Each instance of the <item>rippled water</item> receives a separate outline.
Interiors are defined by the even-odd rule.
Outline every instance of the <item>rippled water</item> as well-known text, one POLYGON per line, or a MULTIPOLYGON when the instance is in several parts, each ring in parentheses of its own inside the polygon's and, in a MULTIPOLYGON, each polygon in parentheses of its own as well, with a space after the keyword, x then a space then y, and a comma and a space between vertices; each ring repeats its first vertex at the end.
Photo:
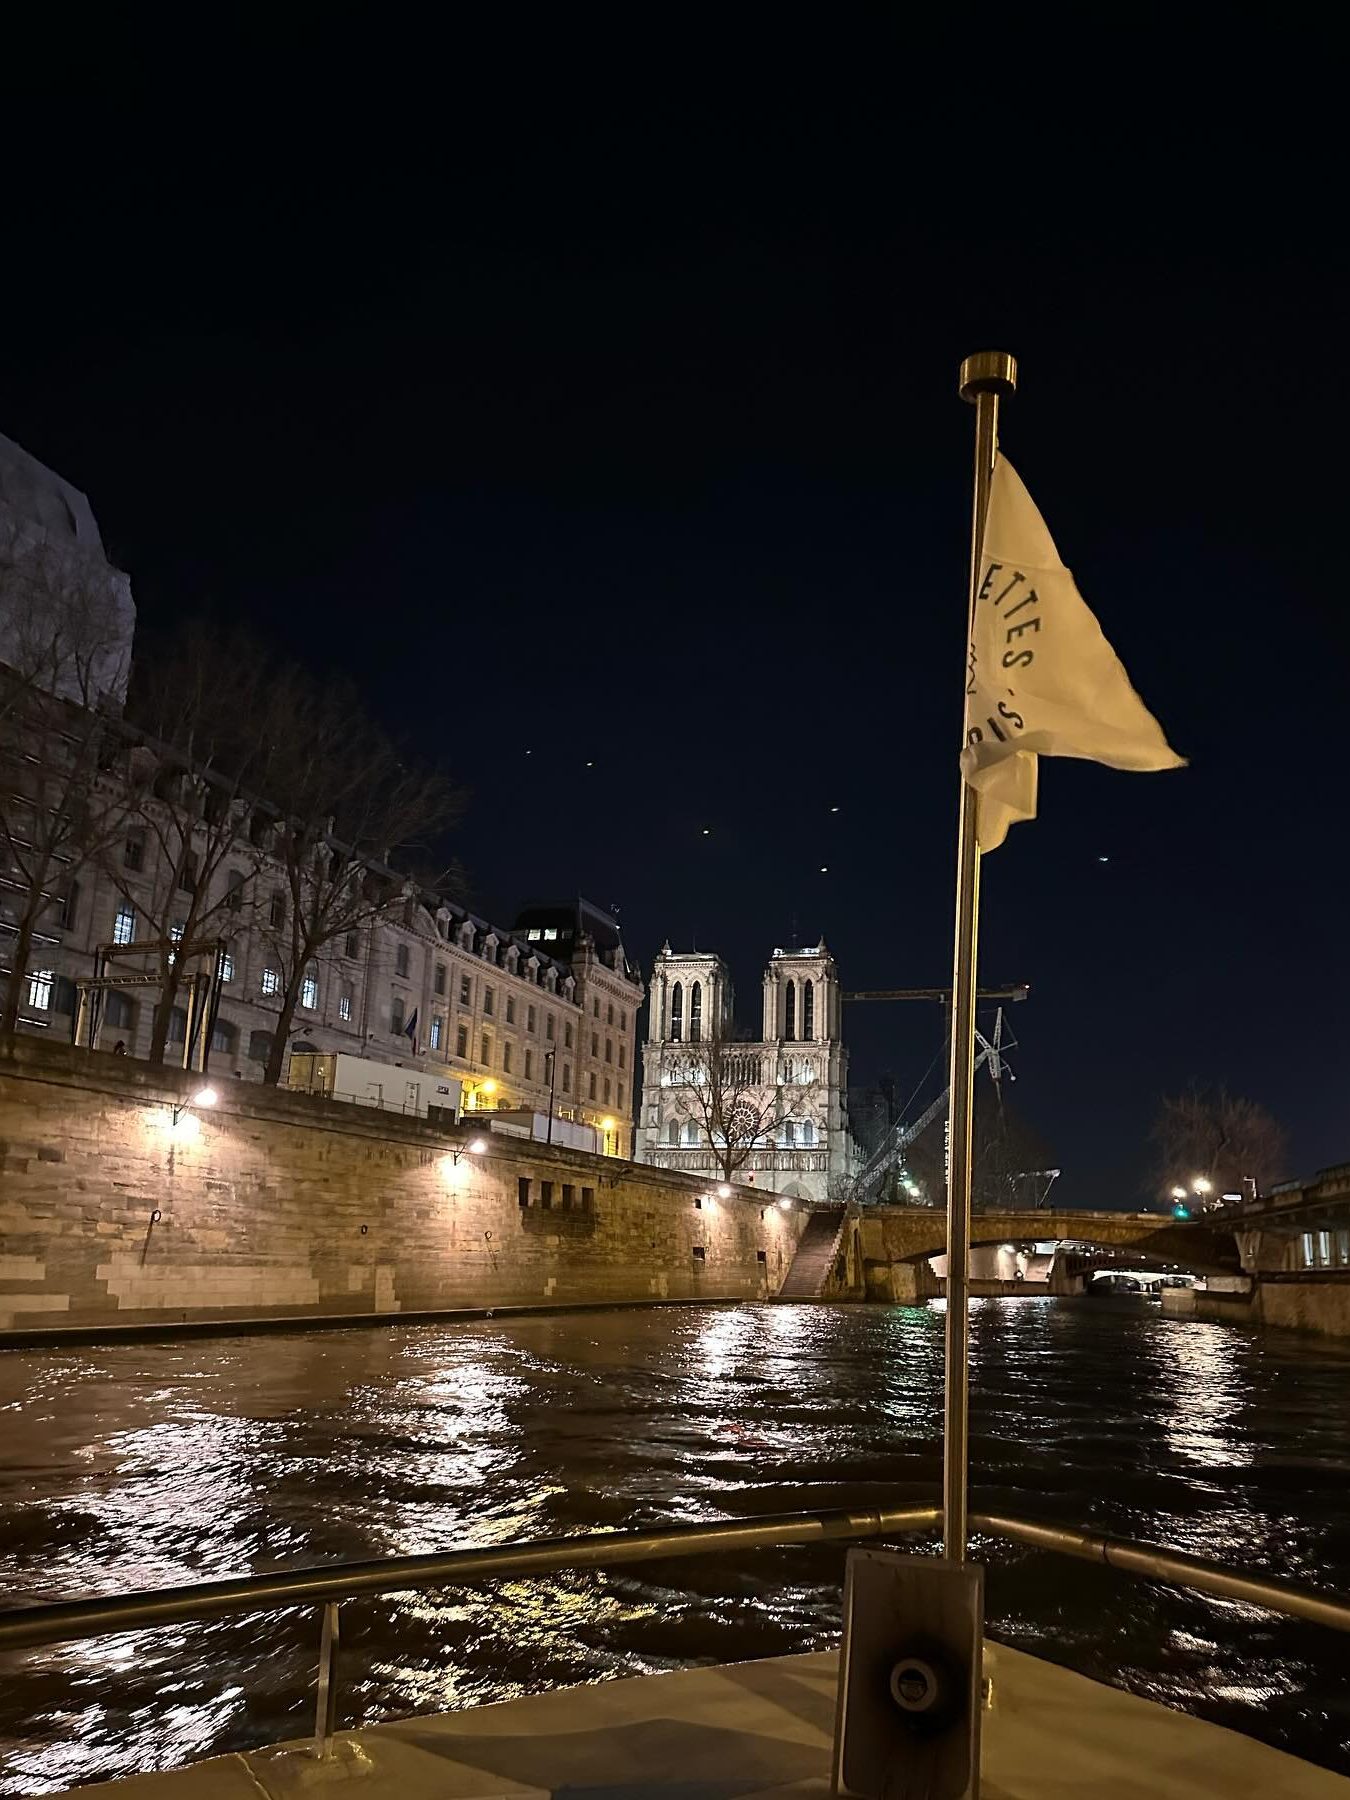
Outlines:
MULTIPOLYGON (((932 1496, 940 1469, 941 1310, 786 1306, 656 1310, 0 1354, 0 1570, 7 1604, 115 1592, 344 1558, 418 1552, 564 1533, 932 1496)), ((1133 1535, 1350 1592, 1350 1346, 1164 1318, 1144 1305, 1021 1299, 972 1303, 972 1444, 978 1505, 1133 1535)), ((836 1634, 842 1550, 824 1546, 350 1602, 343 1609, 343 1710, 346 1723, 498 1699, 569 1682, 820 1647, 836 1634)), ((0 1793, 29 1794, 308 1731, 318 1625, 312 1612, 273 1615, 123 1635, 0 1660, 0 1793)), ((985 1544, 990 1635, 1247 1731, 1350 1773, 1345 1638, 1325 1630, 1147 1585, 1046 1555, 985 1544)))

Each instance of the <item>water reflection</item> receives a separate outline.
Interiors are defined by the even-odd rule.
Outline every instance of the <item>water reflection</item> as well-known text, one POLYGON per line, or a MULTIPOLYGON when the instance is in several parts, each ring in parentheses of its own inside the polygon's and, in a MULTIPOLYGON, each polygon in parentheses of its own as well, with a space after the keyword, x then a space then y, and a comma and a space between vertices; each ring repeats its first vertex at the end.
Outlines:
MULTIPOLYGON (((322 1561, 750 1513, 931 1497, 940 1466, 943 1319, 939 1308, 755 1307, 564 1315, 458 1328, 418 1327, 0 1357, 0 1579, 15 1603, 322 1561)), ((978 1502, 1159 1540, 1350 1588, 1350 1525, 1341 1498, 1350 1464, 1350 1354, 1340 1347, 1163 1319, 1142 1305, 978 1300, 972 1314, 972 1435, 978 1502)), ((370 1718, 471 1704, 585 1679, 819 1647, 836 1632, 841 1552, 829 1546, 364 1600, 344 1610, 344 1684, 351 1716, 370 1718)), ((306 1730, 317 1636, 311 1614, 292 1613, 71 1644, 0 1667, 0 1793, 36 1793, 306 1730)), ((1322 1633, 1029 1553, 989 1546, 989 1612, 996 1635, 1347 1766, 1329 1701, 1322 1633)))

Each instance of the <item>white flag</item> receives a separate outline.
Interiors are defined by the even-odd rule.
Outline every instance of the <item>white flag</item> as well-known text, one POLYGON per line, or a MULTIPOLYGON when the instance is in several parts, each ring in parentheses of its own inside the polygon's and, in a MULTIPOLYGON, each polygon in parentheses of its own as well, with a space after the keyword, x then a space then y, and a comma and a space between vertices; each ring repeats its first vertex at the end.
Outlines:
POLYGON ((978 839, 983 852, 999 847, 1011 823, 1036 816, 1038 754, 1094 760, 1124 770, 1146 771, 1183 766, 1132 686, 1123 667, 1061 561, 1041 515, 1011 465, 999 453, 993 472, 967 677, 966 746, 960 759, 964 775, 979 794, 978 839))

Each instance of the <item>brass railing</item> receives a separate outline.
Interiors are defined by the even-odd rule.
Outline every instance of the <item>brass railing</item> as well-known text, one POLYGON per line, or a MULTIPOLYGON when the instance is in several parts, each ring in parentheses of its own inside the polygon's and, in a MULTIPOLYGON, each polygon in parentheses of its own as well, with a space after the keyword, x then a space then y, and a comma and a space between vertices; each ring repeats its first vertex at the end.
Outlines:
MULTIPOLYGON (((321 1627, 314 1749, 326 1756, 337 1725, 337 1661, 340 1604, 357 1596, 576 1569, 596 1569, 712 1553, 916 1533, 940 1525, 942 1512, 936 1506, 911 1504, 899 1507, 789 1514, 630 1532, 598 1533, 434 1554, 322 1565, 293 1571, 0 1611, 0 1651, 29 1648, 114 1633, 308 1604, 321 1607, 321 1627)), ((973 1513, 971 1531, 1103 1564, 1134 1576, 1260 1607, 1350 1633, 1350 1601, 1159 1547, 995 1514, 973 1513)))

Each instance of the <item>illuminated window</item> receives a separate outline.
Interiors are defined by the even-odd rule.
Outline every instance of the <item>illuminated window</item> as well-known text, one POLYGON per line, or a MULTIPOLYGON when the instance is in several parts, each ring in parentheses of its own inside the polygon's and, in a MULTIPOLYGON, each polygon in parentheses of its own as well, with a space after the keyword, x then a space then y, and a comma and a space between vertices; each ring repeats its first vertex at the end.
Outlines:
POLYGON ((29 1004, 36 1010, 46 1011, 50 1009, 55 976, 53 970, 30 972, 29 979, 29 1004))
POLYGON ((275 967, 265 967, 262 972, 261 979, 261 993, 266 996, 274 996, 280 992, 280 973, 275 967))
POLYGON ((543 929, 542 934, 544 941, 555 941, 558 936, 558 929, 555 927, 548 927, 543 929))
POLYGON ((300 1005, 307 1010, 317 1009, 319 990, 316 976, 311 972, 303 977, 300 990, 300 1005))
POLYGON ((690 997, 690 1027, 689 1036, 691 1043, 701 1042, 702 987, 700 982, 695 982, 692 987, 690 997))
POLYGON ((124 902, 116 911, 112 933, 114 945, 129 945, 134 941, 136 924, 135 908, 124 902))
POLYGON ((350 1022, 353 1015, 353 989, 350 983, 343 983, 340 989, 338 1004, 339 1017, 344 1022, 350 1022))
POLYGON ((221 981, 226 982, 232 982, 235 977, 235 964, 233 956, 226 952, 221 959, 221 981))
POLYGON ((796 1000, 795 983, 790 980, 786 983, 784 1005, 784 1025, 783 1036, 786 1041, 794 1041, 796 1034, 795 1022, 796 1000))
POLYGON ((682 1017, 683 997, 682 984, 677 981, 674 985, 671 997, 671 1040, 677 1042, 682 1040, 682 1017))
POLYGON ((457 1027, 456 1042, 456 1055, 461 1059, 467 1059, 468 1053, 468 1026, 462 1024, 457 1027))
POLYGON ((180 943, 183 937, 185 928, 183 922, 175 922, 170 924, 169 933, 170 940, 174 943, 180 943))
POLYGON ((430 1048, 438 1051, 441 1047, 444 1024, 443 1019, 438 1015, 433 1015, 430 1037, 430 1048))
POLYGON ((537 927, 530 927, 526 934, 528 941, 535 942, 541 940, 541 930, 537 927))
POLYGON ((802 995, 802 1036, 804 1041, 811 1041, 814 1036, 814 990, 812 981, 808 979, 803 982, 802 995))
POLYGON ((409 973, 410 954, 408 946, 404 944, 399 944, 396 949, 396 973, 399 977, 406 978, 409 973))

